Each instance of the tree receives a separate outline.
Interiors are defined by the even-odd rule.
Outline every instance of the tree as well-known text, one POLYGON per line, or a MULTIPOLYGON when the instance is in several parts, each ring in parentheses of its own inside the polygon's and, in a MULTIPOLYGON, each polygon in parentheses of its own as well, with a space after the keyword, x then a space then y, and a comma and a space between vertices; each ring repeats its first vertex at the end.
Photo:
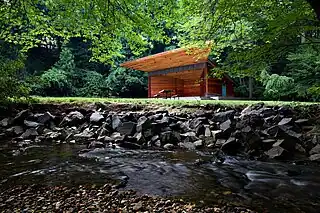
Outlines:
POLYGON ((275 63, 291 49, 301 44, 301 38, 305 32, 313 32, 306 39, 309 41, 302 45, 317 42, 312 37, 317 36, 315 32, 318 28, 319 22, 316 18, 312 9, 306 0, 283 0, 279 1, 269 0, 221 0, 217 1, 187 0, 182 0, 180 5, 181 9, 181 21, 175 26, 181 31, 180 36, 184 44, 190 43, 190 39, 193 43, 200 45, 209 40, 213 41, 213 47, 212 56, 222 70, 227 71, 232 75, 241 76, 251 76, 259 78, 261 71, 266 67, 275 63))
POLYGON ((103 62, 112 63, 115 57, 121 56, 120 51, 122 48, 122 41, 125 40, 133 52, 137 54, 143 52, 150 43, 151 40, 162 41, 167 38, 163 30, 164 26, 170 26, 174 21, 173 17, 177 2, 176 0, 165 0, 161 1, 151 0, 96 0, 92 1, 82 0, 57 0, 53 1, 25 0, 23 1, 2 1, 0 4, 0 39, 19 44, 26 50, 34 46, 43 45, 50 45, 57 46, 61 37, 65 42, 72 37, 79 37, 85 40, 90 40, 92 44, 91 48, 93 59, 103 62))

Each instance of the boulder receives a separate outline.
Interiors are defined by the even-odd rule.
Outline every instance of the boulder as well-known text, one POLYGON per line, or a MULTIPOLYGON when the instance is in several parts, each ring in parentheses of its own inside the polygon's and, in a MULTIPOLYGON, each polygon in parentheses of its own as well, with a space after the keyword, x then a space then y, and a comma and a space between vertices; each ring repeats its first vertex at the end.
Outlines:
POLYGON ((27 108, 26 110, 23 110, 18 113, 14 118, 13 120, 13 124, 22 124, 25 119, 29 116, 30 112, 27 108))
POLYGON ((241 144, 236 138, 232 137, 230 137, 226 142, 222 144, 221 149, 224 152, 230 154, 234 154, 238 152, 242 145, 241 144))
POLYGON ((135 133, 136 127, 137 124, 133 122, 126 122, 119 124, 116 130, 122 134, 123 135, 133 135, 135 133))
POLYGON ((24 131, 23 127, 21 126, 15 126, 8 128, 6 131, 7 133, 15 135, 19 135, 23 133, 24 131))
POLYGON ((33 116, 36 118, 37 122, 42 123, 40 124, 45 124, 51 121, 55 118, 50 112, 47 112, 43 113, 38 113, 33 116))
POLYGON ((77 126, 81 124, 84 119, 83 113, 82 115, 79 111, 72 111, 74 112, 70 112, 67 116, 65 116, 60 124, 60 126, 77 126))
POLYGON ((144 137, 141 132, 137 132, 134 136, 134 137, 136 140, 138 144, 142 144, 146 141, 144 137))
POLYGON ((115 139, 111 137, 107 136, 105 136, 103 140, 105 141, 103 142, 110 143, 111 143, 115 141, 115 139))
POLYGON ((12 122, 13 121, 9 118, 5 118, 0 121, 0 125, 1 127, 5 127, 9 126, 12 122))
POLYGON ((171 137, 172 136, 171 131, 166 131, 168 132, 164 132, 160 133, 160 141, 163 143, 168 143, 172 142, 171 137))
POLYGON ((112 117, 111 126, 114 130, 118 128, 121 124, 122 123, 119 117, 120 116, 114 115, 112 117))
POLYGON ((93 137, 94 136, 94 132, 93 134, 89 129, 86 129, 82 132, 74 135, 73 138, 77 141, 87 140, 93 137))
POLYGON ((204 145, 202 140, 198 140, 194 142, 193 143, 196 149, 197 148, 198 150, 198 148, 202 148, 203 146, 204 145))
POLYGON ((207 126, 209 125, 205 126, 205 134, 204 132, 205 137, 211 137, 212 134, 209 126, 207 126))
POLYGON ((159 140, 159 135, 155 135, 151 138, 151 142, 155 142, 155 141, 159 140))
POLYGON ((178 146, 183 149, 191 150, 195 150, 196 147, 194 143, 190 142, 185 142, 183 143, 178 143, 178 146))
POLYGON ((319 154, 320 154, 320 144, 317 145, 310 150, 309 153, 310 155, 319 154))
POLYGON ((296 143, 297 142, 286 139, 280 139, 278 140, 277 141, 277 142, 273 144, 273 147, 281 147, 286 150, 289 151, 295 151, 296 143))
POLYGON ((163 148, 169 150, 170 150, 174 149, 174 145, 169 143, 168 143, 164 145, 163 148))
POLYGON ((36 129, 34 128, 29 128, 31 129, 27 129, 20 137, 24 139, 34 138, 34 137, 38 136, 38 133, 36 129))
POLYGON ((213 141, 215 141, 222 136, 222 130, 213 130, 215 131, 211 131, 212 137, 213 137, 213 141))
POLYGON ((161 147, 161 141, 160 140, 156 140, 154 143, 155 146, 157 147, 161 147))
POLYGON ((287 125, 291 124, 292 120, 292 118, 284 118, 277 124, 280 126, 287 125))
POLYGON ((124 140, 124 136, 122 135, 118 132, 115 132, 111 134, 110 138, 111 138, 116 141, 120 141, 124 140))
POLYGON ((233 119, 234 116, 236 112, 235 110, 227 110, 229 111, 215 113, 213 116, 213 119, 214 121, 222 123, 228 120, 229 119, 233 119))
POLYGON ((91 114, 90 118, 90 122, 93 123, 99 123, 103 121, 104 120, 104 116, 99 112, 95 112, 91 114))
POLYGON ((312 155, 308 158, 312 161, 315 161, 320 162, 320 154, 313 154, 315 155, 312 155))
POLYGON ((33 121, 24 120, 24 125, 27 127, 31 128, 35 128, 39 126, 41 124, 33 121))
POLYGON ((231 129, 231 125, 232 123, 230 119, 226 120, 225 122, 221 123, 219 127, 221 131, 222 130, 224 132, 230 130, 231 129))
POLYGON ((206 129, 203 124, 198 125, 195 129, 196 135, 200 136, 198 135, 204 135, 206 130, 206 129))
POLYGON ((144 131, 142 130, 146 130, 150 128, 151 128, 151 122, 146 116, 142 116, 138 119, 137 124, 136 131, 139 132, 144 131))
POLYGON ((105 144, 101 142, 96 141, 92 141, 88 146, 89 149, 100 148, 105 148, 105 144))
POLYGON ((199 139, 196 135, 196 133, 194 132, 185 132, 187 133, 180 134, 182 140, 189 142, 193 142, 199 139))
POLYGON ((189 124, 189 128, 194 129, 196 129, 200 124, 204 124, 208 123, 204 121, 207 121, 207 118, 203 117, 198 117, 193 119, 192 119, 189 124))
POLYGON ((289 153, 288 151, 287 151, 283 148, 279 146, 275 146, 266 152, 265 153, 269 158, 274 159, 283 159, 287 157, 288 157, 289 153))

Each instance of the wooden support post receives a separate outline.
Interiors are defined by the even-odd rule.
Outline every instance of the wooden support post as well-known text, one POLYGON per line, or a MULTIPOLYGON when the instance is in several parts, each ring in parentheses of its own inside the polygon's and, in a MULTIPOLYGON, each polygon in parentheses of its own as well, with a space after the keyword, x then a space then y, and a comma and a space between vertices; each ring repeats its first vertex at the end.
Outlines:
POLYGON ((148 79, 148 98, 151 98, 151 77, 149 74, 148 79))
POLYGON ((207 97, 208 95, 208 66, 206 62, 206 65, 204 69, 204 87, 205 85, 204 96, 207 97))

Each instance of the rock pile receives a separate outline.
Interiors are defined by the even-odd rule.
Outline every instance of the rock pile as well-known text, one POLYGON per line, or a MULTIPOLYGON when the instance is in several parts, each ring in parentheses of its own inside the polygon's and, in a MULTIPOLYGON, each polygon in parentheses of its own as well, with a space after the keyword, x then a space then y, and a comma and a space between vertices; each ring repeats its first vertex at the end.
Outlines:
POLYGON ((132 112, 95 111, 82 109, 74 110, 62 115, 53 115, 49 112, 41 113, 33 113, 29 110, 23 110, 14 117, 1 119, 0 124, 0 138, 11 138, 13 142, 23 145, 33 143, 51 142, 58 143, 74 143, 87 144, 88 149, 120 146, 129 149, 154 148, 161 149, 184 149, 188 150, 203 149, 216 149, 228 154, 245 154, 249 156, 266 157, 278 159, 303 159, 308 157, 313 161, 320 161, 320 137, 315 122, 308 119, 301 119, 292 109, 284 107, 268 107, 261 104, 249 106, 242 110, 231 109, 227 110, 201 110, 191 113, 170 113, 166 111, 132 112))

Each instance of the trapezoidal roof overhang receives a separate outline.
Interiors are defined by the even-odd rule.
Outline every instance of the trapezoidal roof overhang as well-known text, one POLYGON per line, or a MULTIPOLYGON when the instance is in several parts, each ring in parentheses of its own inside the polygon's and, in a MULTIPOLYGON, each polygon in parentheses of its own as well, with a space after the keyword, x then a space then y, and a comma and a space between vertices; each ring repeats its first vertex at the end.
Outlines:
POLYGON ((212 48, 192 48, 180 48, 152 55, 131 61, 120 64, 120 66, 137 70, 148 72, 156 71, 161 70, 189 65, 203 63, 208 61, 208 57, 212 48))

